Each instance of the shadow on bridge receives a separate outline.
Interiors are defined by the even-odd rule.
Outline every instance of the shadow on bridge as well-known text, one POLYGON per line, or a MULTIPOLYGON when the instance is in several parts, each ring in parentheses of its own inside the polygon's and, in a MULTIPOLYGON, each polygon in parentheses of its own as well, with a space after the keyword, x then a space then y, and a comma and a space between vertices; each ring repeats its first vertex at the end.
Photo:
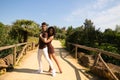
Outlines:
POLYGON ((21 69, 14 69, 13 72, 17 72, 26 73, 36 74, 38 73, 34 73, 38 71, 34 69, 23 68, 19 68, 21 69))
MULTIPOLYGON (((96 80, 92 78, 91 78, 88 76, 87 76, 85 72, 82 71, 85 69, 80 69, 75 66, 74 63, 71 62, 66 59, 70 58, 67 56, 71 55, 64 49, 66 48, 55 48, 56 55, 61 57, 62 61, 63 60, 71 66, 74 70, 76 76, 76 80, 82 80, 81 75, 80 77, 80 73, 81 73, 86 76, 89 80, 96 80)), ((12 72, 26 73, 33 74, 38 74, 37 71, 37 69, 21 68, 15 68, 12 72)), ((44 71, 45 73, 42 74, 45 75, 51 75, 45 72, 47 72, 48 71, 44 71)), ((65 67, 67 67, 66 65, 65 67)), ((68 74, 69 74, 69 73, 68 72, 68 74)), ((67 74, 67 76, 68 76, 68 75, 67 74)))
MULTIPOLYGON (((80 75, 79 71, 84 75, 90 80, 95 80, 95 79, 90 77, 84 72, 82 71, 86 69, 79 69, 75 66, 72 64, 74 63, 72 63, 66 59, 65 58, 71 54, 67 53, 69 54, 61 54, 64 53, 68 52, 64 49, 66 48, 54 48, 58 50, 56 51, 59 52, 60 57, 66 62, 74 69, 76 77, 76 80, 82 80, 80 75)), ((97 78, 97 80, 98 80, 98 79, 97 78)))
MULTIPOLYGON (((19 69, 14 69, 13 73, 14 72, 18 72, 23 73, 35 74, 39 74, 37 71, 39 70, 25 68, 21 68, 19 69)), ((45 72, 41 74, 46 75, 50 75, 48 76, 52 75, 49 73, 45 73, 49 71, 42 71, 45 72)))

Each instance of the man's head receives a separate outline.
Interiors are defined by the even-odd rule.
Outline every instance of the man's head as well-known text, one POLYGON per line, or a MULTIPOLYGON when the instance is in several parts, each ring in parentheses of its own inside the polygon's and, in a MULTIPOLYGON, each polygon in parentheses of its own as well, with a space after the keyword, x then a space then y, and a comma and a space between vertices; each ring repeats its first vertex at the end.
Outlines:
POLYGON ((44 21, 41 25, 43 31, 46 31, 47 29, 48 24, 45 22, 44 21))

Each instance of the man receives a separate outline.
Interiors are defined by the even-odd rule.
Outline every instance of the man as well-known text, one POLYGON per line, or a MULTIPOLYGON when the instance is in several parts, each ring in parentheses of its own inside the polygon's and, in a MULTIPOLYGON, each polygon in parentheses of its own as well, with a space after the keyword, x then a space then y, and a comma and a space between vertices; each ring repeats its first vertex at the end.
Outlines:
MULTIPOLYGON (((48 55, 47 43, 44 43, 41 39, 39 35, 39 41, 38 45, 39 43, 38 56, 38 60, 39 68, 38 73, 43 73, 42 64, 42 59, 41 61, 42 53, 48 62, 49 64, 49 65, 52 69, 52 76, 55 76, 56 72, 55 74, 55 69, 53 68, 53 64, 48 55)), ((41 31, 42 38, 43 36, 46 40, 48 37, 48 33, 46 32, 48 24, 44 22, 43 21, 41 28, 42 26, 42 33, 41 31)))

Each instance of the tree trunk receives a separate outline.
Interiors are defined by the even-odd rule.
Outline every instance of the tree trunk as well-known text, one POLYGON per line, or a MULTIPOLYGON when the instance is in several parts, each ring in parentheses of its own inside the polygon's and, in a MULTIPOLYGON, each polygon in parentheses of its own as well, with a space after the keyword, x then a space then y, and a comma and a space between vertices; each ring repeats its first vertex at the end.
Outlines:
POLYGON ((28 38, 28 32, 25 31, 24 34, 24 41, 22 42, 27 42, 28 38))

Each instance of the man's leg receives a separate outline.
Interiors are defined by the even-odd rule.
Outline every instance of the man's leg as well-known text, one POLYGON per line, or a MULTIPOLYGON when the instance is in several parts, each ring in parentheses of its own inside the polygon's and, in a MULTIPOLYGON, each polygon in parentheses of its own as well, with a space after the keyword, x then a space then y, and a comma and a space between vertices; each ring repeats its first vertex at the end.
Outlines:
POLYGON ((48 62, 50 67, 51 67, 52 71, 52 76, 55 76, 56 74, 56 72, 53 67, 53 64, 49 57, 47 47, 43 49, 43 52, 45 53, 43 53, 45 57, 48 62))
POLYGON ((38 72, 41 73, 43 72, 42 65, 42 61, 41 57, 42 59, 43 50, 42 49, 38 49, 38 56, 37 54, 38 60, 39 68, 38 72))
POLYGON ((47 47, 43 49, 43 53, 50 66, 52 70, 53 68, 53 64, 49 57, 47 47))

